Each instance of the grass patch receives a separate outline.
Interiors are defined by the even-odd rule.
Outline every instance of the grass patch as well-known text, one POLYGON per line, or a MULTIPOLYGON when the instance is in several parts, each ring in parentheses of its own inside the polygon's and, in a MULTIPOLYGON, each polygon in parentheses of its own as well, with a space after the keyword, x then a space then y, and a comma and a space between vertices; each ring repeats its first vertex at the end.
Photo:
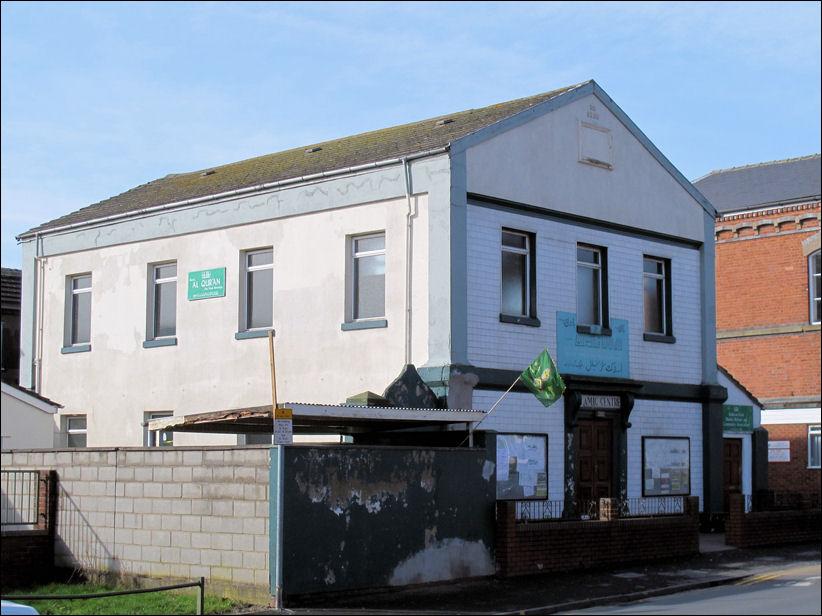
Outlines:
MULTIPOLYGON (((136 615, 196 614, 197 588, 85 599, 57 600, 22 600, 18 602, 34 607, 41 615, 119 615, 123 614, 136 615)), ((80 584, 61 584, 54 583, 21 590, 11 591, 7 595, 63 595, 99 593, 120 590, 130 590, 124 586, 112 587, 94 583, 80 584)), ((205 594, 205 614, 217 614, 230 612, 244 604, 222 597, 205 594)), ((12 596, 7 596, 8 600, 14 600, 12 596)))

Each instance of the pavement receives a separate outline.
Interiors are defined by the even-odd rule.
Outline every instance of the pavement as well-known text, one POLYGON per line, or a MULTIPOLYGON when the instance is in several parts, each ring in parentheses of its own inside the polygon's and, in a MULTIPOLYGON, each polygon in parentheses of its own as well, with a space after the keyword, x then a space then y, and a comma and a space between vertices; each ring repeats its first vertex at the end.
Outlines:
POLYGON ((436 615, 477 614, 551 614, 609 604, 634 601, 650 597, 731 583, 800 564, 820 564, 820 543, 810 543, 743 549, 738 549, 724 545, 724 534, 702 534, 700 540, 700 554, 691 557, 645 562, 617 568, 542 574, 503 579, 491 577, 379 590, 320 594, 286 598, 284 609, 252 607, 232 613, 252 615, 273 614, 360 614, 432 614, 436 615))

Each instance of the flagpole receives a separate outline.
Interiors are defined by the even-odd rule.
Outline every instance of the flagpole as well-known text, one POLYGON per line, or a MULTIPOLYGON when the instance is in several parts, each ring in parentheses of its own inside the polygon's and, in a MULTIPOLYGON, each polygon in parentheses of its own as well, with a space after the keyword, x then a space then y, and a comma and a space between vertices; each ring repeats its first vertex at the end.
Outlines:
MULTIPOLYGON (((469 441, 469 447, 473 447, 473 433, 478 426, 484 421, 510 392, 519 381, 520 377, 519 375, 511 385, 494 404, 480 421, 469 427, 469 435, 466 437, 469 441)), ((460 445, 466 441, 464 440, 460 445)))

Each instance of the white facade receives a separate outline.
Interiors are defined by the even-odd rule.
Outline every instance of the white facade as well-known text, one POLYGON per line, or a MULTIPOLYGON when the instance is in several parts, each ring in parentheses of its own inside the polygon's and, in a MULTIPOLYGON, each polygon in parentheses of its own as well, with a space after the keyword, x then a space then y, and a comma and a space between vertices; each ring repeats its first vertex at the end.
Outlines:
MULTIPOLYGON (((278 401, 337 404, 362 391, 381 392, 408 362, 452 405, 488 409, 543 348, 548 348, 569 380, 568 395, 548 410, 522 389, 512 392, 482 425, 483 430, 547 435, 550 499, 567 498, 576 446, 570 443, 579 418, 604 418, 613 425, 613 469, 609 490, 623 496, 642 496, 642 438, 649 435, 689 440, 691 493, 717 503, 716 481, 702 493, 722 437, 702 420, 706 408, 714 418, 724 390, 717 385, 713 283, 713 209, 594 82, 587 82, 438 143, 437 129, 475 114, 432 122, 419 153, 221 193, 201 195, 24 234, 23 310, 21 380, 66 404, 60 415, 87 415, 89 446, 130 446, 143 444, 143 422, 150 413, 188 414, 265 405, 272 401, 266 332, 243 330, 244 253, 269 248, 273 256, 273 309, 278 401), (357 321, 352 314, 352 243, 357 236, 384 235, 384 315, 357 321), (501 234, 507 229, 528 240, 531 297, 528 315, 512 319, 501 314, 501 234), (595 246, 603 262, 605 315, 602 327, 580 328, 575 316, 580 285, 577 260, 580 246, 595 246), (172 340, 150 340, 152 265, 176 262, 176 332, 172 340), (79 274, 91 274, 90 342, 67 348, 68 280, 79 274), (643 260, 650 256, 665 266, 665 334, 649 336, 644 321, 643 260), (225 268, 224 295, 189 301, 186 280, 191 272, 225 268), (596 412, 580 401, 588 393, 620 400, 616 407, 596 412), (618 375, 605 368, 575 369, 585 363, 605 366, 597 348, 614 348, 618 375)), ((173 443, 236 443, 237 436, 179 435, 173 443)))
POLYGON ((55 446, 55 424, 54 417, 60 406, 46 401, 39 397, 3 382, 2 387, 2 405, 1 423, 2 449, 28 449, 51 448, 55 446))

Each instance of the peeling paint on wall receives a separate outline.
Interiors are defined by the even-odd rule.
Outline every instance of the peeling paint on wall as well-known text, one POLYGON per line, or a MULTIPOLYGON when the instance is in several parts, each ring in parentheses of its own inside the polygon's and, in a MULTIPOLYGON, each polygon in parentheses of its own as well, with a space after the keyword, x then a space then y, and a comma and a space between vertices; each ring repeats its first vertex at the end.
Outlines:
POLYGON ((390 575, 389 585, 398 586, 436 581, 491 575, 496 571, 490 550, 480 541, 470 542, 455 538, 434 542, 398 565, 390 575))

